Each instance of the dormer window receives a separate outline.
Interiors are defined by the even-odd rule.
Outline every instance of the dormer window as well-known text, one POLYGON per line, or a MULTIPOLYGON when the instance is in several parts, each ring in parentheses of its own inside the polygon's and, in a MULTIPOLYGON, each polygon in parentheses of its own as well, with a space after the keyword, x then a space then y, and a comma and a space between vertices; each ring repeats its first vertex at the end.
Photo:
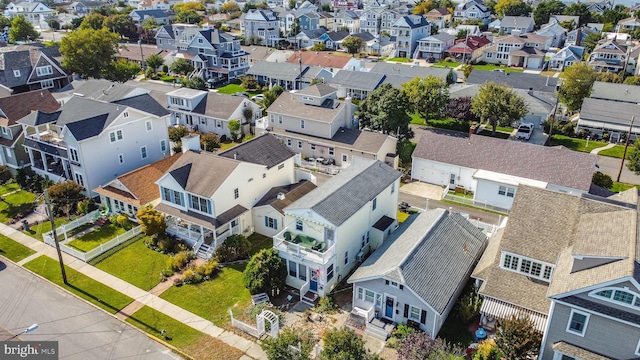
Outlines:
POLYGON ((592 291, 588 296, 599 298, 620 305, 630 307, 637 309, 640 308, 640 295, 633 292, 628 289, 624 288, 608 288, 592 291))
POLYGON ((515 272, 534 278, 548 282, 549 283, 554 269, 554 265, 538 261, 518 255, 511 253, 503 252, 500 267, 503 269, 515 272))

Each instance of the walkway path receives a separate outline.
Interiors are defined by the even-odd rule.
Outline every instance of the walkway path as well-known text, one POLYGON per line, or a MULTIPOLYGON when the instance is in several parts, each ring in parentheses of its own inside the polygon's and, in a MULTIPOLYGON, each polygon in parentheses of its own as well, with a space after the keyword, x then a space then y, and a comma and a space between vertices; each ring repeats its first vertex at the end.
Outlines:
POLYGON ((616 146, 616 144, 614 143, 610 143, 605 146, 597 148, 594 149, 589 152, 592 154, 598 154, 600 151, 612 148, 616 146))
MULTIPOLYGON (((134 303, 124 309, 119 317, 129 315, 135 310, 143 305, 148 306, 203 333, 207 334, 224 342, 246 353, 241 359, 266 359, 266 355, 257 343, 248 340, 233 333, 224 330, 214 325, 209 321, 177 306, 149 292, 143 290, 131 284, 69 255, 63 253, 63 260, 67 266, 134 299, 134 303)), ((18 263, 21 265, 34 258, 41 255, 45 255, 57 259, 56 249, 44 243, 4 224, 0 224, 0 233, 36 251, 36 253, 18 263)))

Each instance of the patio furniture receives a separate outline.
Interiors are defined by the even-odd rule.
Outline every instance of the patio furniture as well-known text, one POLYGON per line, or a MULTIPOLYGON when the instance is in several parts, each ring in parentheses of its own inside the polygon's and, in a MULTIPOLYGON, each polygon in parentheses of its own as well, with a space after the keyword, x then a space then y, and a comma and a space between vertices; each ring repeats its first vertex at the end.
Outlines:
POLYGON ((290 242, 292 240, 291 233, 292 232, 286 231, 283 235, 285 240, 290 242))
POLYGON ((253 305, 256 305, 262 303, 267 302, 270 300, 268 295, 265 293, 260 293, 251 296, 253 305))
POLYGON ((294 237, 292 241, 294 244, 298 244, 302 242, 302 240, 300 236, 301 235, 296 235, 295 238, 294 237))
POLYGON ((478 342, 479 340, 483 340, 487 338, 487 334, 485 330, 483 328, 479 328, 475 333, 475 341, 478 342))
POLYGON ((325 242, 321 242, 312 247, 313 250, 320 252, 324 252, 326 248, 326 244, 325 242))

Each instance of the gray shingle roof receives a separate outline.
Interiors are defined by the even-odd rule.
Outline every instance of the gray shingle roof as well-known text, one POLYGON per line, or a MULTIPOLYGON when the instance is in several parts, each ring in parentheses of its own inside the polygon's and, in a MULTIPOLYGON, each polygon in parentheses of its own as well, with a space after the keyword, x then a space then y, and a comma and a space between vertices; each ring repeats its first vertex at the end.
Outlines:
POLYGON ((331 84, 342 86, 353 89, 372 91, 376 89, 381 84, 385 78, 385 74, 347 70, 339 70, 329 82, 331 84))
POLYGON ((369 72, 390 75, 399 75, 408 78, 407 81, 417 77, 425 77, 432 75, 439 77, 444 78, 448 75, 450 69, 421 66, 412 66, 404 64, 397 64, 382 62, 378 62, 369 72))
POLYGON ((533 23, 533 19, 531 17, 519 16, 504 16, 500 24, 501 27, 509 27, 526 28, 533 23))
POLYGON ((203 153, 197 153, 189 151, 183 154, 183 156, 171 166, 167 172, 187 191, 208 198, 212 196, 218 188, 236 168, 241 163, 239 161, 220 156, 203 153))
POLYGON ((425 131, 421 137, 412 156, 419 158, 476 169, 480 169, 549 183, 585 191, 589 190, 597 159, 595 155, 572 151, 565 148, 543 146, 476 135, 469 139, 466 134, 429 131, 425 131))
MULTIPOLYGON (((263 61, 259 61, 254 64, 251 67, 247 72, 248 75, 261 76, 267 76, 271 78, 283 80, 294 81, 300 76, 300 65, 296 63, 279 63, 263 61)), ((302 71, 303 75, 308 66, 302 65, 302 71)))
POLYGON ((316 185, 309 181, 303 180, 294 184, 276 187, 269 190, 254 206, 255 207, 269 205, 284 215, 283 209, 317 187, 316 185), (279 200, 278 196, 280 194, 284 194, 284 198, 279 200))
POLYGON ((483 233, 460 215, 443 209, 435 209, 423 213, 413 220, 410 225, 398 230, 359 267, 349 279, 350 283, 377 277, 387 277, 404 283, 437 311, 442 314, 454 296, 461 283, 466 283, 468 274, 485 247, 487 238, 483 233))
POLYGON ((513 88, 520 89, 531 89, 535 91, 554 92, 556 91, 556 86, 558 82, 558 78, 548 77, 544 77, 537 74, 518 73, 516 72, 506 73, 494 71, 476 71, 471 72, 470 76, 466 80, 466 84, 483 84, 486 82, 494 82, 498 84, 505 84, 513 88))
POLYGON ((610 83, 595 81, 591 91, 591 98, 610 100, 623 102, 627 102, 635 104, 640 103, 640 86, 623 84, 610 83))
POLYGON ((330 94, 337 92, 336 88, 330 85, 322 83, 319 83, 308 87, 298 91, 298 94, 308 95, 318 97, 323 97, 330 94))
POLYGON ((146 89, 136 88, 131 86, 102 79, 92 79, 80 82, 73 82, 74 89, 72 93, 86 98, 98 100, 106 102, 112 102, 124 99, 133 96, 149 92, 146 89))
POLYGON ((148 94, 144 94, 132 97, 112 102, 112 103, 130 107, 161 117, 169 114, 169 112, 151 96, 148 94))
POLYGON ((275 137, 265 134, 238 145, 218 155, 231 159, 264 165, 268 168, 276 166, 282 163, 295 155, 292 151, 275 137))
POLYGON ((361 151, 369 153, 377 153, 384 144, 390 137, 390 135, 370 131, 353 129, 343 129, 339 131, 330 139, 321 138, 299 133, 292 133, 275 127, 271 132, 284 136, 289 136, 294 138, 307 140, 309 143, 324 146, 331 146, 342 147, 356 151, 361 151))
POLYGON ((359 160, 329 180, 320 187, 312 191, 286 208, 285 211, 299 209, 311 209, 335 226, 339 226, 398 179, 402 174, 385 163, 375 160, 359 160))
POLYGON ((580 113, 580 120, 598 121, 601 122, 628 126, 630 122, 631 117, 638 114, 639 106, 634 103, 625 103, 608 100, 585 98, 580 113))

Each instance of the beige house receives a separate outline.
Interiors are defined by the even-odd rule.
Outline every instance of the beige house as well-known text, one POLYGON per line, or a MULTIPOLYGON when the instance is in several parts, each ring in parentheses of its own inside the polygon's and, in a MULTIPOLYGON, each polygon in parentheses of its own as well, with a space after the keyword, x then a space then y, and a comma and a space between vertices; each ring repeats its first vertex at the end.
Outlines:
POLYGON ((499 38, 494 41, 494 44, 484 49, 484 53, 483 60, 487 63, 538 69, 543 67, 546 50, 548 50, 553 39, 532 33, 521 33, 517 30, 514 30, 511 35, 499 38))
POLYGON ((397 139, 381 133, 359 130, 353 115, 355 108, 349 99, 337 100, 337 88, 323 84, 318 84, 294 93, 283 93, 267 110, 267 116, 260 127, 274 135, 293 151, 299 154, 298 165, 330 173, 336 173, 350 165, 355 157, 384 161, 397 168, 395 152, 397 139))

